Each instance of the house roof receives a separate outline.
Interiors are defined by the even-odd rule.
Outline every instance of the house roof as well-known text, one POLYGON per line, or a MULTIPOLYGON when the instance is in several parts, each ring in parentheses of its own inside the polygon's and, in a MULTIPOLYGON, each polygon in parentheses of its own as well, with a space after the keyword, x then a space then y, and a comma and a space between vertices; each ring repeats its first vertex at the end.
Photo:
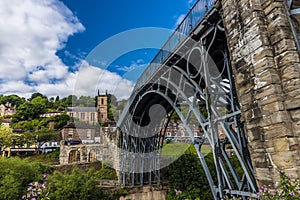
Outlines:
POLYGON ((2 121, 0 122, 5 123, 11 123, 12 119, 8 119, 4 118, 0 120, 2 121))
POLYGON ((88 124, 84 122, 69 122, 68 124, 63 127, 64 128, 84 129, 93 129, 96 127, 91 126, 88 124))
POLYGON ((67 107, 66 110, 68 112, 97 112, 97 108, 95 107, 67 107))

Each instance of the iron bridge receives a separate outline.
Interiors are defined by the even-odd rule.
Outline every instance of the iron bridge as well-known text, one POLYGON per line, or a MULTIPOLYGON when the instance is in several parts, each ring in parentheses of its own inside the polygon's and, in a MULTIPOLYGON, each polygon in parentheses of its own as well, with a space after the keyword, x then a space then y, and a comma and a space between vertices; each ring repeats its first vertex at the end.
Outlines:
MULTIPOLYGON (((258 190, 247 146, 244 127, 241 121, 241 114, 235 88, 234 79, 232 72, 225 33, 216 0, 198 0, 182 22, 174 32, 138 80, 129 100, 117 124, 121 131, 119 144, 121 148, 120 163, 121 185, 130 185, 160 184, 160 169, 164 167, 165 161, 161 153, 163 146, 166 128, 173 113, 176 112, 189 135, 190 139, 196 150, 199 160, 203 167, 213 195, 214 199, 222 199, 228 194, 246 199, 250 197, 257 197, 258 190), (209 144, 213 153, 216 177, 212 177, 212 169, 208 168, 205 158, 202 153, 201 148, 204 143, 209 144), (239 162, 239 166, 242 170, 242 174, 238 174, 225 149, 229 148, 233 151, 239 162), (189 125, 196 122, 203 133, 202 137, 195 137, 189 125)), ((287 0, 287 8, 291 13, 291 23, 293 23, 293 15, 298 13, 300 9, 292 9, 293 1, 287 0)), ((297 35, 296 28, 293 33, 297 35)))

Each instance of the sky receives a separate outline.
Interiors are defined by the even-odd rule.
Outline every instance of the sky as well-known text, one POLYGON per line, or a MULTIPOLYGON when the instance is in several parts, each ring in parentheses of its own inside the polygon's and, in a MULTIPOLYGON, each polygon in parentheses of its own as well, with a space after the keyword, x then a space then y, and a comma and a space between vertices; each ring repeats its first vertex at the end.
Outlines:
POLYGON ((26 98, 30 97, 32 93, 39 92, 49 97, 65 97, 71 94, 91 96, 95 96, 99 88, 100 93, 107 91, 113 94, 119 99, 125 99, 129 97, 137 79, 153 58, 172 32, 184 17, 194 3, 194 0, 183 0, 179 1, 167 0, 142 1, 138 0, 119 1, 81 0, 0 0, 0 94, 6 95, 15 94, 26 98))

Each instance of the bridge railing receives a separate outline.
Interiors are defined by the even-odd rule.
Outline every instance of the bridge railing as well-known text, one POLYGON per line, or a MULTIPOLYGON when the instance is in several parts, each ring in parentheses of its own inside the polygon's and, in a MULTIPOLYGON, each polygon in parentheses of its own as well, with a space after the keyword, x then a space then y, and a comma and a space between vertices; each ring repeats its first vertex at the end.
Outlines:
POLYGON ((209 11, 211 11, 215 4, 216 0, 198 0, 191 9, 166 42, 139 78, 135 86, 134 90, 138 88, 144 84, 151 76, 160 65, 164 62, 180 43, 184 41, 186 38, 196 27, 203 19, 209 11))
POLYGON ((126 115, 126 112, 129 108, 133 100, 132 97, 134 98, 139 88, 147 82, 152 76, 158 67, 163 63, 175 49, 178 45, 182 43, 187 37, 197 26, 204 18, 208 12, 212 10, 216 1, 217 0, 198 0, 191 9, 166 42, 142 74, 137 81, 132 94, 127 103, 118 121, 117 127, 118 125, 119 127, 126 115))

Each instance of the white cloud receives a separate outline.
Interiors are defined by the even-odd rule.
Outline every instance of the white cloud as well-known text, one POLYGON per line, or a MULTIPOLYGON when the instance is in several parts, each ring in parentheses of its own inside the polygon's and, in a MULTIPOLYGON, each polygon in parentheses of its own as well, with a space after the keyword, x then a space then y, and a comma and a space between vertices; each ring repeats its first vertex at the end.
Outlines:
MULTIPOLYGON (((74 91, 73 93, 77 96, 95 96, 98 89, 103 93, 107 90, 108 92, 113 94, 119 99, 127 99, 130 95, 132 91, 134 86, 133 82, 123 78, 119 75, 115 73, 99 68, 90 65, 84 61, 81 66, 79 71, 76 73, 76 77, 74 91)), ((72 80, 69 81, 72 82, 72 80)))
MULTIPOLYGON (((64 4, 58 0, 49 0, 45 1, 35 0, 2 0, 0 3, 0 85, 0 94, 16 94, 28 98, 35 92, 39 92, 50 97, 58 95, 64 97, 73 94, 79 96, 83 95, 92 96, 96 95, 98 88, 102 92, 107 91, 114 94, 119 99, 127 99, 131 93, 134 86, 133 82, 123 78, 119 75, 102 69, 91 66, 83 60, 80 54, 79 57, 73 57, 68 51, 64 51, 65 55, 74 59, 78 62, 75 66, 66 66, 56 54, 57 51, 63 49, 68 39, 68 37, 76 33, 84 31, 84 27, 68 8, 64 4)), ((137 60, 133 65, 139 65, 143 63, 143 60, 137 60)))
MULTIPOLYGON (((84 27, 66 6, 61 2, 57 0, 38 1, 34 0, 4 0, 0 2, 0 68, 0 78, 1 82, 0 89, 0 93, 5 94, 14 93, 27 96, 31 92, 39 91, 41 86, 54 89, 52 80, 61 79, 65 82, 68 77, 73 75, 68 72, 68 67, 63 64, 61 60, 55 53, 64 47, 69 36, 79 32, 84 31, 84 27), (35 84, 28 84, 28 82, 33 83, 35 84)), ((53 91, 47 90, 44 94, 48 94, 53 91)))
POLYGON ((144 61, 143 59, 139 59, 136 61, 132 61, 130 65, 131 66, 126 66, 118 67, 117 70, 127 72, 129 72, 141 67, 144 67, 145 63, 144 65, 144 61))

